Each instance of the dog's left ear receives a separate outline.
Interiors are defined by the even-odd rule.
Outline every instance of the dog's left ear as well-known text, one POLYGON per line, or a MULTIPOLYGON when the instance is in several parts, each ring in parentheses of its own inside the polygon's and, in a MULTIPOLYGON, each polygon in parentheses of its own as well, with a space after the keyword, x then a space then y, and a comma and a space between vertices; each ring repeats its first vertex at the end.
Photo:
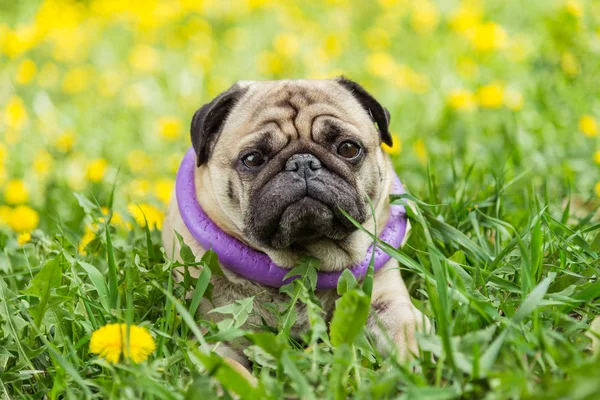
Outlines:
POLYGON ((218 135, 226 119, 233 108, 246 91, 248 89, 236 84, 219 95, 209 103, 204 105, 196 111, 192 119, 190 131, 192 144, 196 154, 196 165, 199 167, 208 160, 210 154, 211 146, 218 135))
POLYGON ((384 107, 369 93, 359 84, 342 76, 335 79, 335 80, 352 94, 355 98, 367 112, 371 116, 372 120, 376 123, 379 129, 381 141, 382 141, 389 146, 392 146, 393 140, 389 131, 390 115, 389 111, 384 107))

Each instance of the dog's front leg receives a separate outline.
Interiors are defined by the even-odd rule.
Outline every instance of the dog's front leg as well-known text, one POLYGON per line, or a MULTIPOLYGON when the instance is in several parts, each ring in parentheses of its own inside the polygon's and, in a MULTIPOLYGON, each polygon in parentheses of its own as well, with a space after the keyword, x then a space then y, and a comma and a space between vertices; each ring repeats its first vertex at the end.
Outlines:
POLYGON ((392 353, 394 349, 389 347, 392 343, 395 347, 399 361, 405 361, 418 354, 418 347, 416 339, 416 331, 427 332, 431 331, 431 325, 427 317, 412 304, 408 291, 401 276, 397 261, 392 259, 383 267, 375 273, 372 297, 372 311, 368 321, 367 326, 375 341, 377 348, 382 352, 386 354, 392 353))

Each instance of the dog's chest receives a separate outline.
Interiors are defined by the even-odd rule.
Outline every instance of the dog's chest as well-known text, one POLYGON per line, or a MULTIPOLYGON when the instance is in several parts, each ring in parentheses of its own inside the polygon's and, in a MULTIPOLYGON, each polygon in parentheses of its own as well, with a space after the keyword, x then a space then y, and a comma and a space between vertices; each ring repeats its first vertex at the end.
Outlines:
MULTIPOLYGON (((239 281, 234 283, 224 277, 213 277, 212 282, 214 286, 213 295, 213 302, 215 307, 226 305, 250 297, 254 296, 253 311, 247 322, 253 325, 261 325, 263 319, 271 327, 278 327, 278 317, 287 311, 292 300, 288 294, 282 293, 276 288, 271 288, 248 281, 239 281)), ((323 317, 327 322, 331 319, 335 306, 335 302, 339 297, 334 289, 315 292, 323 311, 323 317)), ((295 299, 296 320, 291 333, 296 335, 310 328, 306 304, 299 299, 295 299)))

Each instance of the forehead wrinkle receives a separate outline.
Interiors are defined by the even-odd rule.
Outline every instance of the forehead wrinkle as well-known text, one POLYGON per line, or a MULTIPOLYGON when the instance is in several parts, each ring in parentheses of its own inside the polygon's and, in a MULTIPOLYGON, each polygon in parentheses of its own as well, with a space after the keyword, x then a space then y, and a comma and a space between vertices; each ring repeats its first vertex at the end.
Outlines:
POLYGON ((314 120, 321 116, 328 116, 339 119, 342 114, 339 109, 332 104, 328 103, 315 103, 299 110, 295 120, 295 125, 299 131, 299 136, 304 137, 309 139, 313 139, 312 130, 314 120))

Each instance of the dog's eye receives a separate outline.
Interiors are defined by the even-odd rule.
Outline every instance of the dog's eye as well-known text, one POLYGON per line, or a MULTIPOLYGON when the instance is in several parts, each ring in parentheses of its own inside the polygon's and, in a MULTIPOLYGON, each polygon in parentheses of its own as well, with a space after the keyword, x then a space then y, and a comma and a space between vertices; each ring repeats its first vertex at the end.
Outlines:
POLYGON ((344 141, 338 146, 337 153, 344 158, 351 160, 355 159, 362 154, 362 148, 357 144, 351 141, 344 141))
POLYGON ((258 152, 253 152, 246 155, 242 158, 242 161, 245 166, 249 168, 255 168, 260 167, 263 163, 264 165, 265 160, 262 155, 258 152))

